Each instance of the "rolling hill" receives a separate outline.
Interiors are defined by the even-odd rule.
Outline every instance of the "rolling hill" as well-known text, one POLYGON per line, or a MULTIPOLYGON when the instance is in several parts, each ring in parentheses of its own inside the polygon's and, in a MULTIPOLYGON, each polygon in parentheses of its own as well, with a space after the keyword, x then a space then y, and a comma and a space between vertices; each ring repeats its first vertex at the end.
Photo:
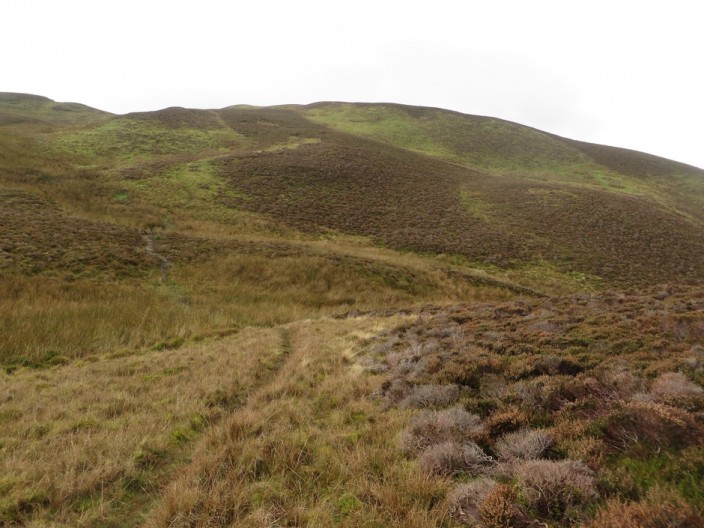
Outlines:
POLYGON ((704 250, 704 170, 647 154, 572 140, 499 119, 405 105, 327 102, 269 107, 233 106, 217 110, 175 108, 122 115, 27 94, 0 94, 0 526, 445 526, 624 525, 680 516, 678 526, 700 526, 704 497, 702 366, 704 250), (549 497, 541 495, 548 483, 531 480, 541 472, 564 475, 549 497), (527 456, 531 441, 545 444, 538 454, 527 456))

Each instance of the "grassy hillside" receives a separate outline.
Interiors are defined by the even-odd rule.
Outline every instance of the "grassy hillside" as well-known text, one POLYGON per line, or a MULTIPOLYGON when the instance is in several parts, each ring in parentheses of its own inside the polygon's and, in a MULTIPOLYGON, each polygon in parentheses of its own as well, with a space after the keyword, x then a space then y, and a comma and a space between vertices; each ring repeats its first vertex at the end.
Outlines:
POLYGON ((237 105, 219 110, 168 109, 117 116, 77 104, 22 94, 0 95, 0 526, 485 526, 670 526, 702 526, 702 368, 704 248, 704 171, 645 154, 569 140, 506 121, 436 109, 387 104, 324 103, 263 108, 237 105))
POLYGON ((0 92, 0 125, 23 123, 33 123, 70 124, 95 122, 108 117, 111 114, 77 103, 58 103, 45 97, 28 94, 10 93, 0 92))

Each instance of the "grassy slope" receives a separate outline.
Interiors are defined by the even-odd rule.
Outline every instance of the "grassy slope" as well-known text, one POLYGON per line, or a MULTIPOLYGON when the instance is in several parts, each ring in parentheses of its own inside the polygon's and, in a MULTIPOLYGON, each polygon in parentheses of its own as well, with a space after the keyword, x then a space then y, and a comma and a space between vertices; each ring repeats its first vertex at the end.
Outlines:
MULTIPOLYGON (((473 218, 483 220, 482 228, 474 230, 466 219, 460 228, 464 232, 484 233, 487 223, 493 231, 490 239, 519 240, 508 252, 509 258, 537 262, 544 258, 565 271, 598 276, 610 283, 643 283, 701 277, 702 243, 704 172, 696 168, 640 153, 568 140, 513 123, 491 118, 469 116, 437 109, 378 104, 318 103, 301 109, 304 115, 341 131, 352 133, 469 168, 458 184, 458 191, 464 206, 473 218)), ((466 247, 462 253, 471 258, 476 257, 466 247)), ((426 213, 422 218, 432 220, 426 213)))
MULTIPOLYGON (((330 313, 427 302, 450 302, 454 297, 503 298, 512 293, 501 282, 431 257, 413 256, 376 248, 363 239, 327 233, 324 237, 306 234, 238 204, 247 197, 232 187, 220 171, 233 152, 286 152, 309 146, 317 138, 301 128, 321 129, 289 111, 285 129, 251 117, 254 110, 228 109, 218 112, 169 109, 155 113, 112 117, 99 114, 92 124, 77 118, 74 123, 12 123, 0 128, 0 187, 0 280, 4 294, 0 316, 5 330, 0 362, 15 364, 36 364, 56 356, 77 357, 128 347, 151 346, 251 324, 273 324, 330 313)), ((32 97, 25 105, 25 118, 40 120, 54 103, 32 97)))
MULTIPOLYGON (((697 279, 703 275, 701 171, 637 153, 573 142, 500 120, 394 105, 325 104, 271 108, 233 107, 217 111, 174 109, 116 117, 85 107, 12 94, 0 96, 0 326, 3 330, 0 363, 6 367, 0 420, 10 434, 0 439, 3 466, 1 522, 41 525, 51 518, 59 525, 134 525, 151 511, 148 524, 158 526, 190 521, 259 526, 279 521, 323 525, 454 525, 448 514, 451 480, 426 474, 399 447, 396 436, 410 418, 406 410, 381 411, 372 394, 385 379, 362 373, 353 355, 370 349, 365 338, 400 322, 386 316, 400 307, 461 301, 506 301, 535 289, 556 293, 621 285, 697 279), (254 359, 281 357, 279 347, 289 360, 271 363, 273 378, 260 379, 247 373, 262 371, 254 359), (374 310, 376 316, 334 322, 324 317, 352 310, 374 310), (232 360, 242 364, 231 388, 218 382, 232 360), (88 473, 84 470, 89 451, 114 452, 88 473), (71 393, 77 406, 61 410, 46 403, 71 393), (56 463, 50 459, 67 441, 81 446, 56 463), (127 379, 139 401, 119 391, 127 379), (43 461, 43 480, 27 458, 43 461), (170 400, 176 392, 192 394, 189 400, 170 400), (76 428, 81 412, 93 420, 76 428), (178 405, 158 410, 150 402, 178 405)), ((680 456, 700 465, 701 452, 675 450, 667 479, 653 477, 654 458, 627 455, 637 481, 632 489, 619 480, 605 497, 644 501, 653 482, 673 488, 697 505, 699 488, 686 488, 680 456)), ((639 330, 610 328, 622 315, 611 299, 590 301, 607 315, 592 320, 594 352, 618 342, 627 348, 622 359, 648 375, 677 368, 676 361, 650 368, 637 352, 652 354, 664 346, 649 340, 631 357, 628 345, 639 330)), ((701 313, 685 300, 698 292, 685 290, 661 311, 668 324, 654 332, 691 364, 685 345, 701 333, 701 313)), ((435 349, 438 339, 461 345, 464 338, 445 323, 457 310, 425 312, 403 354, 435 349)), ((577 296, 534 311, 544 320, 523 337, 551 347, 544 333, 573 316, 550 316, 586 298, 577 296)), ((500 305, 489 304, 477 324, 489 335, 517 325, 500 305)), ((628 316, 636 320, 654 309, 645 296, 628 316)), ((526 350, 503 360, 509 374, 524 363, 526 350)), ((470 369, 474 356, 463 354, 450 366, 470 369)), ((512 400, 482 401, 488 411, 512 400)), ((689 376, 701 383, 696 358, 689 376)), ((468 387, 463 402, 479 397, 468 387)), ((583 353, 567 346, 566 355, 583 353)))
POLYGON ((106 118, 111 114, 77 103, 58 103, 47 98, 28 94, 8 93, 0 92, 0 125, 26 122, 35 123, 70 124, 83 123, 90 123, 106 118))
POLYGON ((302 108, 304 115, 317 122, 342 130, 480 170, 496 173, 517 173, 523 178, 553 181, 637 194, 654 195, 656 190, 647 186, 647 179, 654 176, 701 176, 702 171, 693 167, 642 153, 570 140, 518 124, 494 118, 468 115, 435 108, 412 107, 403 105, 382 104, 316 103, 302 108))
POLYGON ((175 350, 116 355, 42 371, 23 370, 10 375, 3 373, 0 385, 0 400, 6 402, 0 415, 0 440, 3 449, 2 494, 0 501, 0 525, 16 523, 40 526, 122 526, 138 524, 140 512, 187 458, 188 444, 206 428, 215 424, 243 401, 277 369, 286 353, 281 332, 274 329, 248 329, 236 335, 216 340, 210 339, 175 350))

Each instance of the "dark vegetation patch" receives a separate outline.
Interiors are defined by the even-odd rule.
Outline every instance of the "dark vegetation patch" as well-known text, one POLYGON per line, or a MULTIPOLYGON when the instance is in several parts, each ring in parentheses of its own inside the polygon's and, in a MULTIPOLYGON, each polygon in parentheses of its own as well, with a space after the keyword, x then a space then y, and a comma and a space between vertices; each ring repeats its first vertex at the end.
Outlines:
POLYGON ((122 278, 143 276, 160 268, 164 261, 174 264, 184 264, 201 262, 229 253, 261 256, 273 259, 317 258, 343 270, 349 270, 395 288, 411 292, 419 292, 431 288, 432 279, 412 269, 360 257, 346 256, 287 242, 218 240, 165 232, 150 234, 152 248, 148 250, 144 233, 136 229, 109 223, 97 222, 66 215, 59 207, 49 201, 27 193, 4 191, 0 196, 0 268, 30 275, 40 273, 68 273, 72 278, 83 277, 122 278))
POLYGON ((315 124, 301 116, 298 112, 290 109, 272 107, 264 108, 231 107, 217 111, 222 121, 236 132, 255 141, 257 146, 266 148, 278 144, 286 143, 292 138, 299 140, 308 139, 318 139, 326 134, 325 126, 315 124))
POLYGON ((704 490, 700 476, 704 463, 704 351, 700 344, 704 334, 704 292, 703 288, 667 287, 624 293, 603 293, 421 310, 417 321, 384 333, 374 346, 375 360, 367 359, 368 369, 387 376, 379 394, 384 407, 413 408, 405 403, 416 393, 424 395, 423 402, 435 402, 437 411, 417 410, 399 439, 400 447, 428 473, 454 476, 459 483, 449 498, 449 515, 464 524, 484 526, 525 526, 546 522, 553 526, 571 526, 594 518, 616 527, 618 517, 639 519, 677 509, 686 512, 684 526, 697 526, 703 522, 704 490), (502 504, 493 504, 488 498, 496 486, 504 486, 502 504), (501 515, 510 515, 513 524, 501 524, 501 515), (459 397, 442 398, 460 386, 459 397), (655 495, 665 502, 653 505, 655 495))
POLYGON ((649 154, 631 150, 577 141, 570 141, 574 146, 602 165, 621 174, 645 179, 656 176, 662 177, 680 175, 689 175, 702 177, 702 170, 689 165, 649 154))
POLYGON ((651 284, 670 280, 691 281, 704 276, 704 234, 700 225, 647 198, 592 189, 582 189, 556 184, 534 182, 516 177, 496 177, 489 179, 476 178, 465 186, 486 209, 486 214, 499 226, 531 242, 533 252, 558 263, 566 270, 583 272, 606 278, 623 285, 651 284))
POLYGON ((233 189, 244 196, 238 205, 249 210, 266 214, 302 230, 334 229, 359 234, 371 235, 381 242, 395 248, 425 252, 462 254, 473 259, 505 263, 510 259, 526 257, 520 243, 482 220, 472 217, 464 208, 459 198, 459 183, 466 174, 463 169, 379 144, 336 134, 329 136, 320 143, 301 146, 297 148, 235 156, 221 161, 221 174, 230 179, 233 189))
POLYGON ((171 107, 162 110, 151 112, 139 112, 127 114, 125 117, 143 120, 174 128, 184 127, 189 128, 218 128, 222 126, 215 111, 204 110, 188 109, 180 107, 171 107))
POLYGON ((459 254, 471 260, 507 265, 517 261, 549 260, 565 271, 588 273, 621 285, 651 284, 674 278, 684 282, 704 276, 704 236, 698 225, 646 198, 548 183, 541 184, 515 176, 488 176, 372 142, 329 134, 321 143, 277 151, 238 155, 220 162, 222 176, 230 179, 232 188, 243 197, 234 205, 269 216, 302 230, 333 229, 368 235, 391 247, 423 252, 459 254), (468 204, 460 199, 460 190, 472 194, 468 204))
POLYGON ((91 221, 66 215, 55 204, 31 194, 17 191, 5 191, 0 193, 0 268, 28 274, 47 272, 62 272, 85 276, 97 275, 115 278, 141 276, 158 266, 158 261, 144 250, 144 242, 139 231, 115 224, 91 221))

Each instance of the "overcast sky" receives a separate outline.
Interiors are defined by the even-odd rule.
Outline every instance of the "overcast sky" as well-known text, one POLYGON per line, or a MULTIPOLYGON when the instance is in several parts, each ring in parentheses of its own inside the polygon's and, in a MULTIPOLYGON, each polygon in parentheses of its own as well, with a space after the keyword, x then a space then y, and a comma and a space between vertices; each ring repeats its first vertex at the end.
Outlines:
POLYGON ((256 1, 98 0, 3 0, 2 9, 0 91, 35 93, 60 101, 74 101, 117 113, 177 106, 213 109, 240 103, 261 105, 314 102, 322 100, 395 102, 438 107, 503 118, 576 139, 636 149, 704 167, 704 33, 698 2, 678 0, 664 2, 603 0, 428 1, 358 0, 353 2, 261 0, 256 1))

